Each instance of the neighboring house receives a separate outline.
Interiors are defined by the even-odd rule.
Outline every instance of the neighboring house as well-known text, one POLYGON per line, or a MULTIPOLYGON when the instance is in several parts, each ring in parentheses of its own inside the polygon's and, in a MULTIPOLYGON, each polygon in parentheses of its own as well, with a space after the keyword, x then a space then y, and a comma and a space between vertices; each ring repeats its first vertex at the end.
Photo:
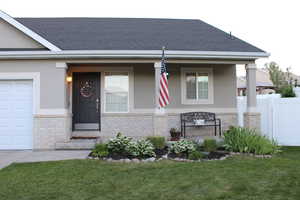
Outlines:
MULTIPOLYGON (((274 87, 272 82, 270 79, 269 73, 267 69, 263 68, 258 68, 256 71, 256 90, 257 94, 270 94, 275 93, 274 87)), ((246 82, 247 84, 246 77, 244 76, 239 76, 241 77, 237 77, 237 92, 238 96, 245 96, 246 94, 246 82)))
MULTIPOLYGON (((275 93, 275 88, 270 78, 270 76, 267 68, 258 68, 256 71, 256 88, 257 94, 271 94, 275 93)), ((246 77, 244 76, 239 76, 241 77, 237 77, 237 92, 238 96, 245 96, 246 94, 246 77)), ((286 79, 290 81, 291 84, 296 86, 299 85, 300 81, 300 77, 297 75, 293 73, 289 72, 285 72, 286 79)))
MULTIPOLYGON (((251 127, 259 127, 259 114, 255 112, 256 103, 255 92, 255 60, 262 57, 268 57, 267 53, 200 20, 166 19, 78 18, 13 18, 0 11, 0 149, 40 149, 87 148, 91 146, 89 139, 97 137, 103 140, 113 137, 118 132, 137 138, 154 135, 168 136, 170 127, 180 127, 180 113, 192 111, 201 111, 214 112, 222 121, 223 130, 237 123, 236 96, 236 64, 243 64, 247 65, 249 95, 248 100, 248 111, 245 115, 245 125, 251 127), (169 79, 170 104, 164 109, 158 109, 158 82, 160 75, 162 45, 166 47, 166 56, 169 79)), ((200 135, 202 129, 198 129, 200 135)))

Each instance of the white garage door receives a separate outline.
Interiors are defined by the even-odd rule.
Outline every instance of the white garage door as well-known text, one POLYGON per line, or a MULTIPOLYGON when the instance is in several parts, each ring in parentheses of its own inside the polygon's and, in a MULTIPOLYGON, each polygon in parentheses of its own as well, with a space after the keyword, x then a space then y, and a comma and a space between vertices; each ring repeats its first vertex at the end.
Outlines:
POLYGON ((32 108, 33 104, 32 85, 32 81, 10 81, 0 81, 0 150, 17 149, 32 149, 33 117, 32 108))

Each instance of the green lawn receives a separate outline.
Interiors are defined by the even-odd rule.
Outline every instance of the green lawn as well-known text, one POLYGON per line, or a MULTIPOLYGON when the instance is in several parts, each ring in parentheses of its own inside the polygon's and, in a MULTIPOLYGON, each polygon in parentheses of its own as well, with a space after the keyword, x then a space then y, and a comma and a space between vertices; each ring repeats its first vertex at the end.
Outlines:
POLYGON ((288 148, 281 154, 271 159, 264 159, 244 157, 237 157, 222 161, 213 161, 202 163, 180 163, 168 161, 156 163, 134 164, 119 164, 115 163, 111 164, 95 160, 78 160, 54 162, 48 162, 29 164, 14 164, 0 171, 0 200, 43 200, 52 199, 77 200, 90 199, 121 200, 125 199, 142 200, 181 200, 185 199, 210 200, 222 199, 239 200, 258 199, 256 200, 300 199, 300 148, 288 148))

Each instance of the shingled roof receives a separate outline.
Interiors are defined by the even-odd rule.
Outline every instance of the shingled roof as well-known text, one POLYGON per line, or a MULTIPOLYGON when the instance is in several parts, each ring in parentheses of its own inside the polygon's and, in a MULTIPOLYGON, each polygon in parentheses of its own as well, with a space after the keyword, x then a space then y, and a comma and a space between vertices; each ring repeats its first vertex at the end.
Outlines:
POLYGON ((252 45, 226 33, 200 20, 174 19, 154 19, 132 18, 14 18, 18 21, 61 49, 64 50, 159 50, 163 45, 169 50, 198 51, 213 51, 236 52, 264 52, 264 51, 252 45))

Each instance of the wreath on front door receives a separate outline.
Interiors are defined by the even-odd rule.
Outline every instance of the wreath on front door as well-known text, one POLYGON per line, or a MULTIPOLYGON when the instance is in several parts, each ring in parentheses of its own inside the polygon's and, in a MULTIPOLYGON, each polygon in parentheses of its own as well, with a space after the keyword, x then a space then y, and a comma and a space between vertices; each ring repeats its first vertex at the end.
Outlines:
POLYGON ((81 96, 86 97, 84 98, 88 98, 92 96, 93 94, 92 88, 93 89, 90 83, 90 82, 87 81, 81 88, 80 91, 81 96))

